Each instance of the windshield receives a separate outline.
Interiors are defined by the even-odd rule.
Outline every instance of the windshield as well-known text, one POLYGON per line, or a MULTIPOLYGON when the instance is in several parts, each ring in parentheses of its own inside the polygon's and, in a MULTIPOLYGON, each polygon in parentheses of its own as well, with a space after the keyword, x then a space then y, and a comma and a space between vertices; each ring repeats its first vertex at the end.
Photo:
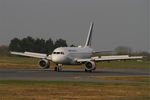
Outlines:
POLYGON ((53 52, 53 54, 64 54, 64 52, 53 52))

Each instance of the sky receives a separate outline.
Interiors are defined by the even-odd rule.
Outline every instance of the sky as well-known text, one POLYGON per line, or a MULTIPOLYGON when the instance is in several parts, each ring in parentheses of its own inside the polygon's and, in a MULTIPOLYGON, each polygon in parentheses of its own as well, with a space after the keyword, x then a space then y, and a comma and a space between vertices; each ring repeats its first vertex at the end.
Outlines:
POLYGON ((92 43, 92 47, 96 51, 107 51, 112 50, 119 46, 126 46, 132 48, 133 51, 150 51, 149 41, 150 37, 150 12, 150 0, 0 0, 0 45, 8 45, 11 39, 15 37, 20 38, 20 39, 28 36, 31 36, 35 38, 42 38, 46 39, 51 38, 55 41, 57 39, 61 38, 66 40, 69 45, 73 44, 76 45, 84 45, 87 35, 90 24, 90 22, 94 22, 94 26, 92 43))

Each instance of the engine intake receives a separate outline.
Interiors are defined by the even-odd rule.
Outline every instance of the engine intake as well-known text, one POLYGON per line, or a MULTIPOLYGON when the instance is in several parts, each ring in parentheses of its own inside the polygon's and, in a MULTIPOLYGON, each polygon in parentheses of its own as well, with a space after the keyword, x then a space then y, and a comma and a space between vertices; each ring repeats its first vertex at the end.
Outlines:
POLYGON ((47 59, 43 59, 39 61, 39 64, 40 68, 45 69, 49 68, 50 67, 50 63, 47 59))
POLYGON ((95 62, 91 61, 87 61, 86 63, 85 61, 85 66, 86 70, 95 70, 96 69, 96 65, 95 62))

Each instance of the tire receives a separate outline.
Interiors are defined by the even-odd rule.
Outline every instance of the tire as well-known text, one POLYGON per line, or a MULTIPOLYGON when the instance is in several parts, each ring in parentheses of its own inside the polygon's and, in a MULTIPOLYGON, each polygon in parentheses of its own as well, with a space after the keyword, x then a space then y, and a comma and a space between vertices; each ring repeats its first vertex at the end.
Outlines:
POLYGON ((85 69, 85 72, 93 72, 93 70, 89 70, 85 69))
POLYGON ((94 71, 90 70, 87 72, 91 72, 90 73, 94 71))
POLYGON ((85 72, 88 72, 87 68, 86 70, 85 68, 85 72))
POLYGON ((57 71, 57 67, 56 68, 55 66, 54 71, 57 71))

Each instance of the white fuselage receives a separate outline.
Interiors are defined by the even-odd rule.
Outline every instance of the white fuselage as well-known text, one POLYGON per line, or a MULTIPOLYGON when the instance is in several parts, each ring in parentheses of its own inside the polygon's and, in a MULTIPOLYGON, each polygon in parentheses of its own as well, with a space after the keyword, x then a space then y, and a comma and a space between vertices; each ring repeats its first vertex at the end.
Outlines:
POLYGON ((71 64, 75 65, 76 64, 80 64, 76 62, 76 59, 81 59, 90 58, 92 54, 93 50, 92 48, 91 50, 91 48, 87 46, 88 47, 63 47, 57 48, 53 51, 52 56, 52 61, 57 64, 64 64, 66 65, 71 64))

